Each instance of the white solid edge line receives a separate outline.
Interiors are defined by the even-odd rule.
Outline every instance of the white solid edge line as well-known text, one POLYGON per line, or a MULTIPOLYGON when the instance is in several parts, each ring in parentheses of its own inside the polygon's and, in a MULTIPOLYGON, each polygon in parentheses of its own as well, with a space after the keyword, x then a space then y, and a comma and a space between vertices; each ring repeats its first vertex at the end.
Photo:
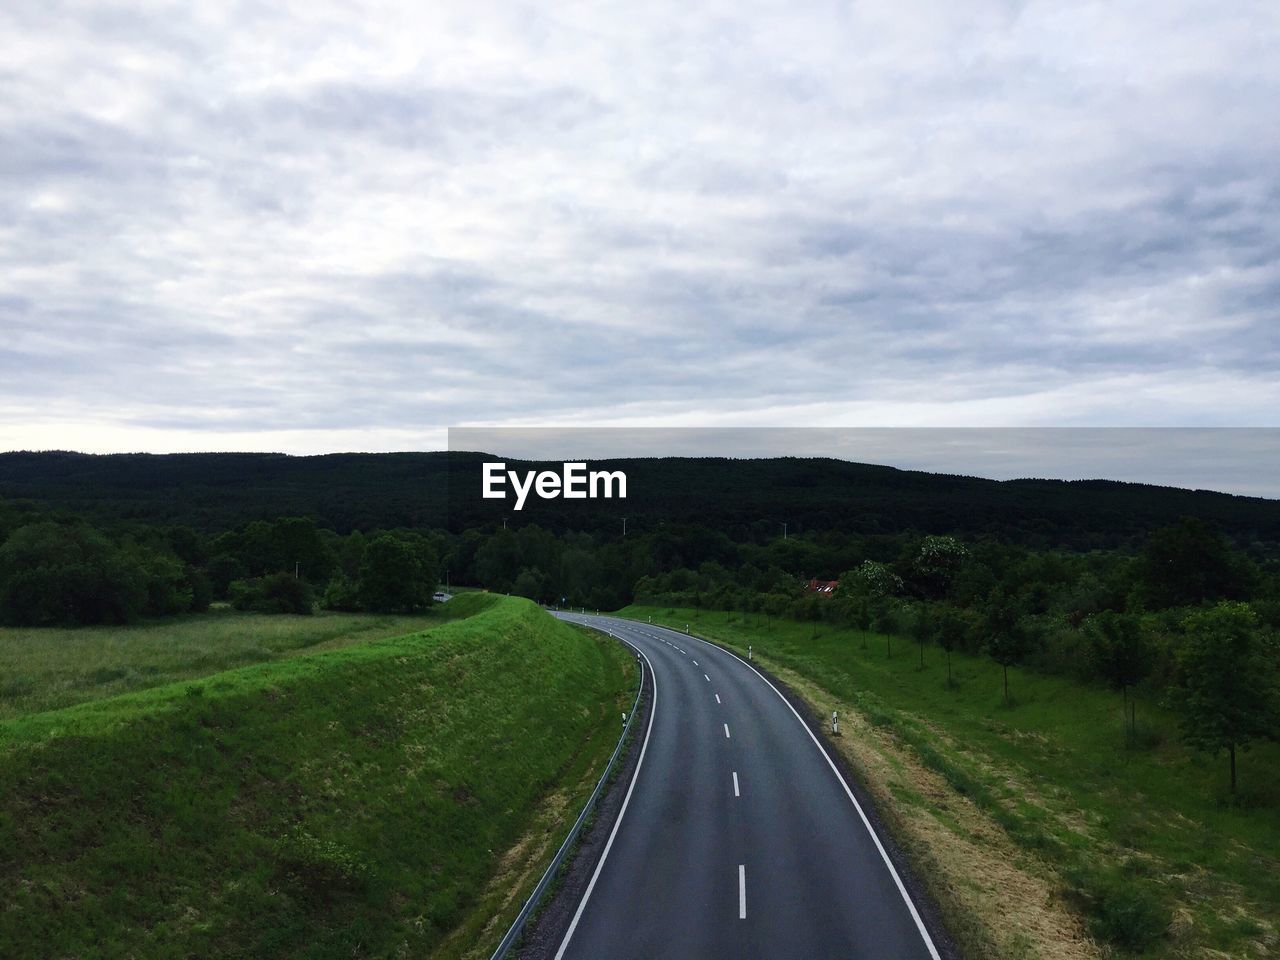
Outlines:
POLYGON ((734 791, 734 797, 740 797, 740 793, 738 775, 736 771, 733 771, 732 775, 734 791))
POLYGON ((872 839, 901 896, 904 901, 933 960, 941 960, 940 955, 911 898, 881 841, 845 779, 819 740, 794 707, 772 682, 748 662, 729 649, 697 637, 692 638, 708 647, 720 651, 737 660, 753 672, 774 691, 795 717, 817 748, 840 783, 872 839))
POLYGON ((746 919, 746 901, 745 878, 745 865, 740 863, 738 869, 739 891, 739 919, 746 919))
POLYGON ((657 691, 656 675, 653 670, 652 665, 644 651, 624 638, 619 638, 626 642, 642 656, 648 666, 653 688, 653 695, 650 707, 650 713, 644 740, 635 770, 622 804, 601 856, 569 926, 555 956, 555 960, 562 959, 603 868, 626 812, 644 760, 656 711, 657 691))

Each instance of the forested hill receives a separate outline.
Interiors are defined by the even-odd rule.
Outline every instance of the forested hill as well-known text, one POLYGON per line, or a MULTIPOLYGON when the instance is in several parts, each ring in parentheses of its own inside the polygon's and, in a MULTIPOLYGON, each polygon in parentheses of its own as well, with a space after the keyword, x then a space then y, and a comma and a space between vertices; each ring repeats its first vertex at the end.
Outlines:
POLYGON ((311 515, 342 533, 353 529, 449 527, 455 531, 508 518, 516 524, 536 523, 552 530, 578 529, 603 532, 619 527, 622 515, 636 533, 662 525, 696 524, 716 529, 739 541, 766 540, 778 535, 784 522, 792 534, 834 531, 861 533, 954 532, 973 537, 988 535, 1032 545, 1084 548, 1122 546, 1185 515, 1203 517, 1239 543, 1280 543, 1280 501, 1108 481, 990 480, 927 473, 827 459, 659 458, 592 462, 592 469, 624 469, 629 482, 626 501, 533 501, 517 515, 509 502, 480 500, 480 462, 496 457, 467 453, 339 454, 309 457, 268 454, 91 455, 50 452, 0 454, 0 498, 32 500, 95 520, 185 524, 209 531, 233 528, 255 519, 311 515))

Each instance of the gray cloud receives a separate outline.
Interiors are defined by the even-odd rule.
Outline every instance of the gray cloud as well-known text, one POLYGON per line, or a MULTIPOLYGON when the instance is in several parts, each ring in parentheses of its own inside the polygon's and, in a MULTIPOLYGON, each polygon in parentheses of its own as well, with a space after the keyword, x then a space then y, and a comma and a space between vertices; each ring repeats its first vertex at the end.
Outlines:
POLYGON ((142 8, 19 0, 1 9, 0 108, 0 447, 314 450, 439 445, 444 425, 463 423, 950 425, 1274 425, 1280 404, 1280 130, 1270 116, 1280 96, 1280 13, 1273 4, 1142 3, 1125 7, 1028 3, 599 4, 576 10, 543 4, 246 3, 142 8))

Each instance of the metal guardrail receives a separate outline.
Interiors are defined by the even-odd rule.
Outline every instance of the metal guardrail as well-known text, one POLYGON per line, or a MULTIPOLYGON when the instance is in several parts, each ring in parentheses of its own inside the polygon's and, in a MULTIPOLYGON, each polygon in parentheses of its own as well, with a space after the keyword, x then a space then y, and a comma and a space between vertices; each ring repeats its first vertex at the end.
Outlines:
MULTIPOLYGON (((515 942, 519 939, 531 914, 547 891, 578 837, 585 822, 595 806, 626 742, 643 691, 645 666, 643 660, 637 656, 640 669, 640 678, 632 709, 628 714, 622 733, 612 755, 576 821, 541 878, 492 956, 491 960, 503 960, 515 942)), ((606 631, 611 638, 620 639, 610 632, 606 631)))

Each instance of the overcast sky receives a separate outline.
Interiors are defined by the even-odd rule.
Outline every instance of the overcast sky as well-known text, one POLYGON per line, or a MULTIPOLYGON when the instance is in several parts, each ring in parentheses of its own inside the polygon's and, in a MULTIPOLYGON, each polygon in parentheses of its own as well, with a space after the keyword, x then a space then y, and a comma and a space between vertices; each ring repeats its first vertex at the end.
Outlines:
POLYGON ((1280 403, 1280 3, 1137 2, 629 3, 507 2, 123 4, 4 0, 0 23, 0 449, 329 451, 441 448, 452 424, 596 424, 720 426, 1279 425, 1280 403))

